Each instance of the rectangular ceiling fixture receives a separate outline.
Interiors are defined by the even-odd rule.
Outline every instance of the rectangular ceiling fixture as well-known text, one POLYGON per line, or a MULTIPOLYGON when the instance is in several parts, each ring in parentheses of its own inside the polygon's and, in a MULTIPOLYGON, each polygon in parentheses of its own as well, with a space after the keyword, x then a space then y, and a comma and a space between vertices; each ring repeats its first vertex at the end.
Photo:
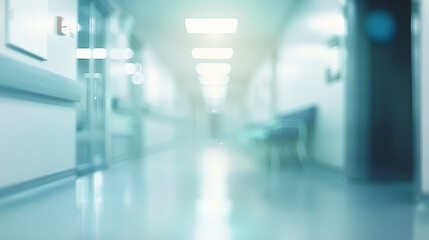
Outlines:
POLYGON ((192 54, 193 58, 198 59, 228 59, 232 58, 233 54, 233 49, 229 48, 196 48, 192 49, 192 54))
POLYGON ((226 63, 199 63, 198 65, 197 63, 196 69, 197 73, 201 75, 217 75, 217 76, 221 75, 225 75, 231 72, 231 68, 230 64, 226 63))
POLYGON ((230 80, 229 75, 199 75, 199 82, 203 85, 223 85, 228 84, 229 80, 230 80))
POLYGON ((227 89, 227 85, 207 85, 202 87, 202 91, 206 93, 218 93, 223 94, 221 93, 226 93, 228 88, 227 89))
POLYGON ((187 18, 185 21, 186 28, 188 33, 235 33, 237 29, 238 21, 236 18, 187 18))

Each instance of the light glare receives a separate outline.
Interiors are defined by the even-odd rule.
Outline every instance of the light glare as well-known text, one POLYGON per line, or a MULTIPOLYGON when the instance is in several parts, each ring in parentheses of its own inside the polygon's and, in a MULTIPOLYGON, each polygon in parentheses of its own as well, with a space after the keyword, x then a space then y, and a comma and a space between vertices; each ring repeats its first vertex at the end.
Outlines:
POLYGON ((308 24, 308 27, 313 30, 330 34, 344 35, 345 31, 345 19, 343 15, 341 14, 334 13, 332 14, 324 15, 320 16, 316 16, 315 18, 310 20, 308 24))
POLYGON ((134 54, 134 51, 130 48, 126 48, 125 50, 124 48, 123 54, 123 58, 125 59, 129 59, 133 58, 134 54))
POLYGON ((126 63, 125 65, 124 63, 124 67, 123 69, 125 74, 130 75, 134 75, 132 74, 136 73, 136 65, 132 63, 126 63))
POLYGON ((94 48, 92 51, 92 57, 95 59, 105 59, 107 56, 107 50, 104 48, 94 48))
POLYGON ((87 48, 80 48, 76 49, 76 59, 90 59, 92 54, 92 53, 91 49, 87 48))
POLYGON ((142 73, 141 72, 137 72, 133 74, 131 78, 133 83, 137 85, 139 85, 143 83, 144 82, 144 78, 142 73))

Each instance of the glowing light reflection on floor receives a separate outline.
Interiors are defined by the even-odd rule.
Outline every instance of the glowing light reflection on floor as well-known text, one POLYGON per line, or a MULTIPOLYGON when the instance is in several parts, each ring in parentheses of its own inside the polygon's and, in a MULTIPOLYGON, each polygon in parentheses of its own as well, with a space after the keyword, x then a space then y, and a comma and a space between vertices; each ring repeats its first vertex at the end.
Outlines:
POLYGON ((229 220, 232 207, 231 201, 228 197, 228 180, 229 162, 228 155, 220 148, 212 148, 204 152, 201 164, 202 180, 200 197, 196 203, 196 208, 197 220, 195 234, 196 240, 228 240, 232 239, 231 234, 231 230, 229 220))

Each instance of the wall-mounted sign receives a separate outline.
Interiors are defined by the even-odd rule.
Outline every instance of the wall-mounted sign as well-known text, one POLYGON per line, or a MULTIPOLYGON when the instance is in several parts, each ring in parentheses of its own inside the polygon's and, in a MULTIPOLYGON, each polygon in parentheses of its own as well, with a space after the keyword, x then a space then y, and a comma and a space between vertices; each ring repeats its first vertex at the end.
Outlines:
POLYGON ((57 33, 58 35, 74 37, 74 36, 76 32, 76 24, 64 18, 65 17, 58 16, 57 19, 57 33))

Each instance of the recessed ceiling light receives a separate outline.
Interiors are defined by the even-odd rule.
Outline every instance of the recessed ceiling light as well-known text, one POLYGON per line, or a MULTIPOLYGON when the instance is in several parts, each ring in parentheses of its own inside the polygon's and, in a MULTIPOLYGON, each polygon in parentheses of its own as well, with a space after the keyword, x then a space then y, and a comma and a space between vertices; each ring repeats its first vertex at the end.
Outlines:
POLYGON ((203 75, 217 75, 217 76, 221 75, 225 75, 231 72, 231 68, 230 64, 226 63, 199 63, 198 65, 197 63, 196 69, 197 73, 203 75))
POLYGON ((228 84, 228 83, 230 79, 229 75, 200 75, 199 78, 199 82, 203 85, 223 85, 228 84))
POLYGON ((193 49, 192 50, 192 54, 193 58, 198 59, 230 59, 233 55, 233 49, 229 48, 195 48, 193 49))
POLYGON ((225 98, 227 94, 226 92, 222 93, 215 93, 207 92, 203 92, 203 97, 206 99, 223 99, 225 98))
POLYGON ((228 87, 226 86, 228 85, 204 85, 202 88, 203 92, 218 93, 223 93, 227 92, 228 87))
POLYGON ((185 20, 185 22, 186 28, 188 33, 235 33, 237 29, 238 21, 236 18, 189 18, 185 20))

